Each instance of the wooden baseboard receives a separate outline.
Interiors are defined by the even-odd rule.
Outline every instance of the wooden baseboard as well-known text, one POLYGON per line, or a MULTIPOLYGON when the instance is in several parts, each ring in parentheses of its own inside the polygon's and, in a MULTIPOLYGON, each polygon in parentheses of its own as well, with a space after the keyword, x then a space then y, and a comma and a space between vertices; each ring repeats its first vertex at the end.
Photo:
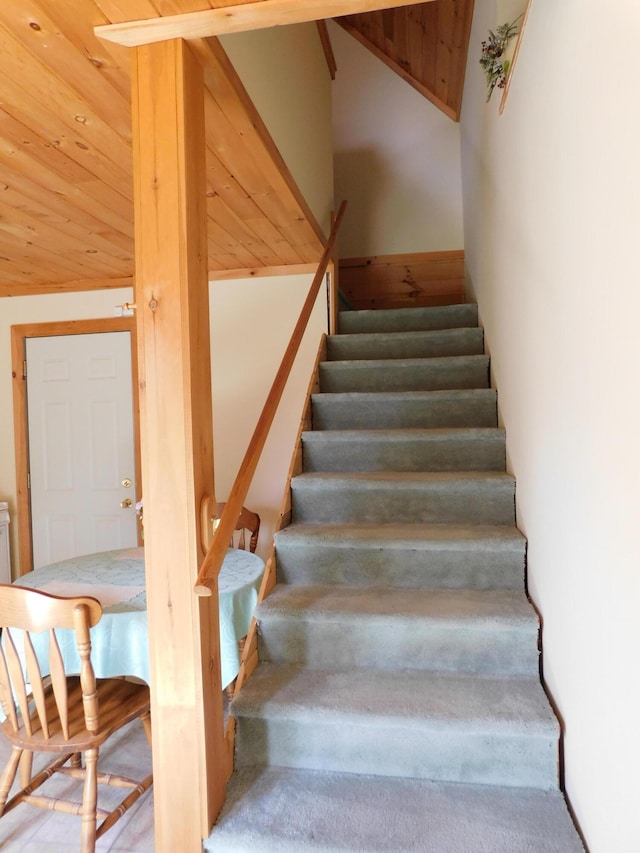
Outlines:
POLYGON ((386 255, 341 259, 339 263, 340 288, 354 309, 365 309, 434 306, 465 302, 464 250, 451 251, 386 255))

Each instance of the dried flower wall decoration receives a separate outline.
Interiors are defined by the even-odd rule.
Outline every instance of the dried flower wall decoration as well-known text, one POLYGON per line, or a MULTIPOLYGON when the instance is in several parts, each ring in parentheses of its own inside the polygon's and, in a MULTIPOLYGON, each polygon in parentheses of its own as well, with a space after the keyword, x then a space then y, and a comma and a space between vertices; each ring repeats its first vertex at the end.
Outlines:
POLYGON ((511 63, 511 57, 505 54, 510 43, 518 34, 518 18, 512 22, 500 25, 495 31, 490 30, 488 38, 482 42, 482 52, 480 60, 480 64, 485 74, 487 89, 487 102, 489 101, 495 88, 505 89, 511 63))

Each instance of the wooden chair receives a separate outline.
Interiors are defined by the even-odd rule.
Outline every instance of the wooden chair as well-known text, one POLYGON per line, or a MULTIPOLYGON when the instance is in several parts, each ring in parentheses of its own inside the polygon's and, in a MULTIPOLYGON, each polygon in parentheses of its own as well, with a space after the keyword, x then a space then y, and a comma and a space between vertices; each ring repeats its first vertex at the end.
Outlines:
POLYGON ((81 815, 81 850, 85 853, 95 850, 95 843, 152 784, 152 774, 141 781, 96 772, 99 749, 109 736, 134 719, 141 718, 150 744, 151 738, 148 686, 121 679, 96 679, 90 657, 91 645, 89 629, 100 621, 102 605, 91 597, 64 598, 16 586, 0 585, 0 625, 2 632, 0 651, 0 699, 5 718, 0 727, 12 745, 11 755, 0 778, 0 817, 23 801, 42 808, 81 815), (82 803, 33 794, 55 772, 84 780, 82 803), (97 807, 97 783, 131 790, 116 809, 106 811, 97 807), (73 631, 71 639, 80 659, 80 676, 66 675, 60 647, 66 648, 66 638, 57 635, 58 628, 73 631), (32 760, 35 752, 51 753, 56 757, 46 768, 32 777, 32 760), (19 767, 21 790, 7 800, 19 767), (51 674, 43 678, 41 670, 51 674))
MULTIPOLYGON (((251 511, 244 507, 242 507, 231 542, 231 547, 247 550, 246 543, 246 532, 250 534, 248 551, 255 553, 258 540, 260 525, 260 518, 258 514, 251 511)), ((224 691, 229 702, 233 697, 237 680, 238 679, 234 679, 226 688, 224 691)), ((217 502, 217 513, 219 519, 226 505, 226 502, 217 502)), ((246 638, 242 637, 238 642, 239 651, 241 656, 243 650, 246 638)))
MULTIPOLYGON (((246 533, 250 534, 248 551, 255 553, 258 540, 260 525, 260 516, 244 507, 242 507, 235 529, 236 532, 231 541, 231 547, 247 550, 246 543, 246 533)), ((220 518, 226 505, 225 501, 217 503, 217 512, 220 518)))

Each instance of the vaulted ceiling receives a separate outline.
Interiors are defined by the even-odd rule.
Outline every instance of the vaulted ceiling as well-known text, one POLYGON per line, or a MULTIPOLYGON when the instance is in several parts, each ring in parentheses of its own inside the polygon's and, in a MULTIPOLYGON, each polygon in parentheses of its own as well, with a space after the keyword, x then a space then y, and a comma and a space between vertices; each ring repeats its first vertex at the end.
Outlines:
MULTIPOLYGON (((130 285, 134 271, 132 150, 130 107, 130 49, 96 38, 94 26, 170 15, 251 2, 245 0, 37 0, 1 0, 0 15, 0 296, 130 285)), ((196 39, 191 43, 204 60, 206 94, 209 270, 221 272, 296 265, 318 261, 324 237, 217 39, 196 39)), ((453 116, 459 109, 471 0, 433 0, 394 12, 375 12, 342 20, 344 26, 370 43, 431 99, 453 116)))

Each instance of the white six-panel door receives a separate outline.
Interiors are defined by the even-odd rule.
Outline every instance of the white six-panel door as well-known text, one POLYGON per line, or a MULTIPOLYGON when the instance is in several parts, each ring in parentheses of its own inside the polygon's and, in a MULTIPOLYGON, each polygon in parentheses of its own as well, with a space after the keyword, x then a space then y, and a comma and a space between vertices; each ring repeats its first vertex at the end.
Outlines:
POLYGON ((34 568, 77 555, 137 545, 137 537, 133 407, 132 396, 131 344, 129 331, 31 338, 26 341, 30 487, 34 568))

